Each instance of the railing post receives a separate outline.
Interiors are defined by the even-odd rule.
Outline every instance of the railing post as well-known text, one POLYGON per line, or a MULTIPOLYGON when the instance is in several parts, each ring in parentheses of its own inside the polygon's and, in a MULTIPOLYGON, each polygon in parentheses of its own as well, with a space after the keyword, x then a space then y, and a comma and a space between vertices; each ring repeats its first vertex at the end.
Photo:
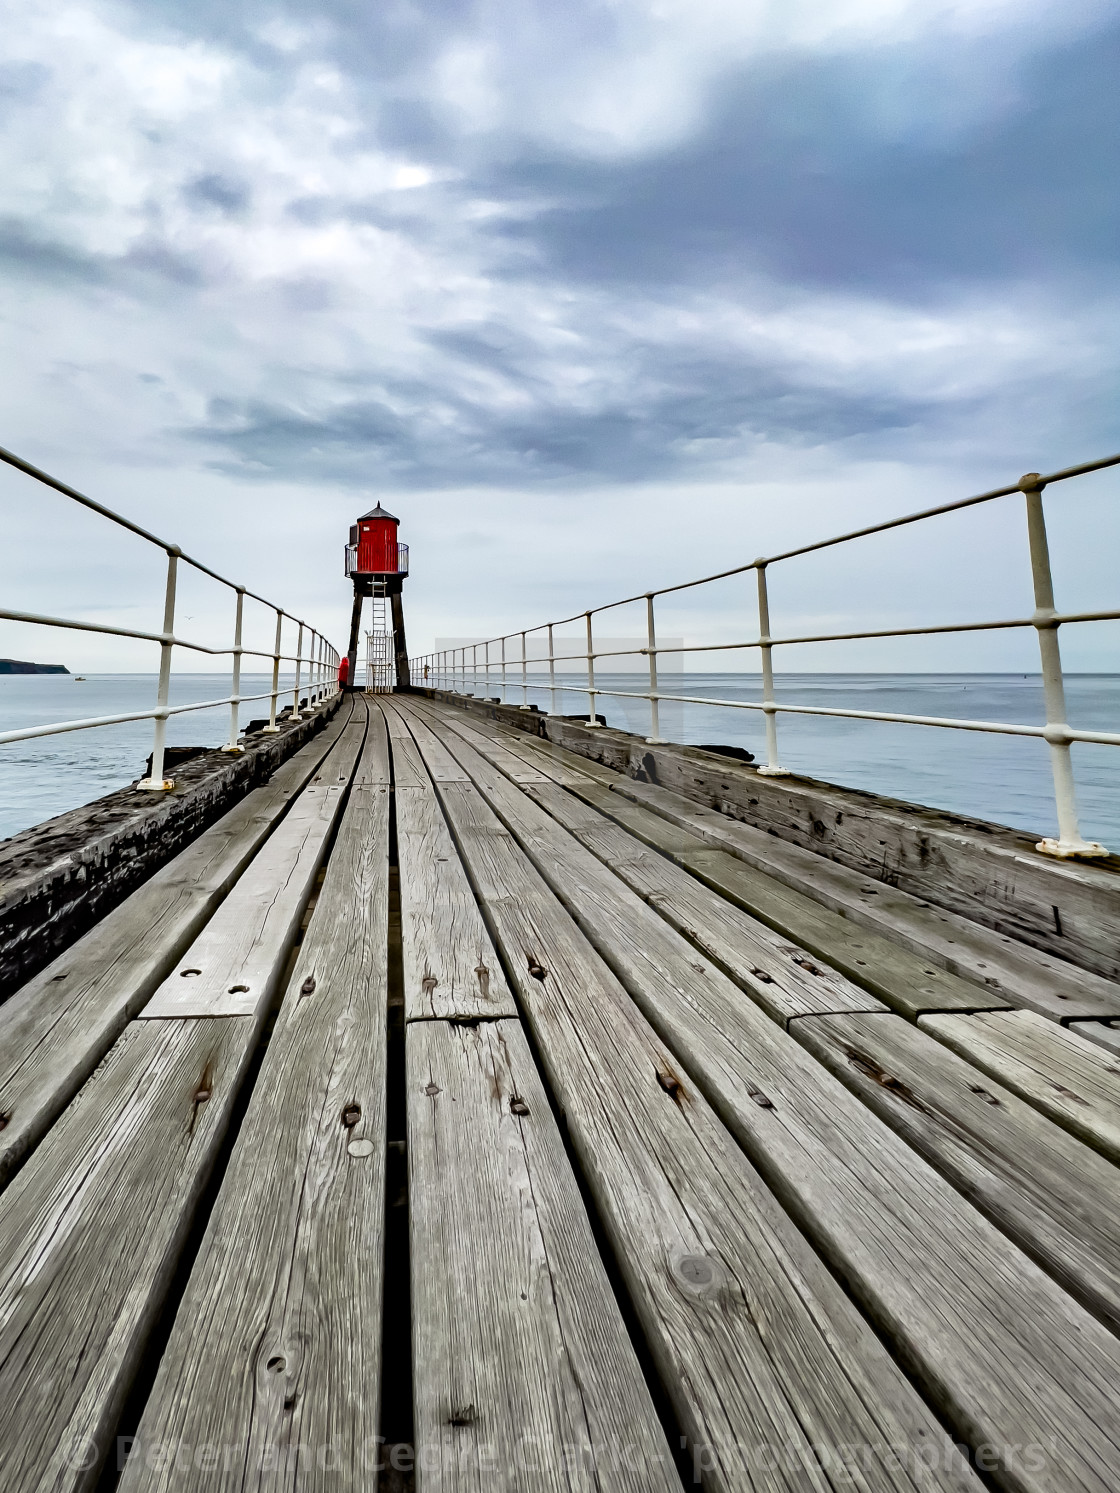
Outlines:
POLYGON ((276 723, 281 647, 282 624, 284 614, 282 609, 277 608, 273 660, 272 682, 270 697, 270 716, 268 725, 264 729, 266 733, 273 734, 279 733, 281 729, 276 723))
POLYGON ((553 624, 549 623, 548 630, 549 673, 550 687, 550 715, 557 716, 557 692, 555 678, 555 661, 553 624))
POLYGON ((489 654, 490 642, 488 639, 484 645, 485 690, 487 698, 489 698, 489 690, 491 686, 490 677, 490 661, 489 654))
POLYGON ((1085 841, 1080 832, 1071 757, 1063 677, 1042 493, 1043 486, 1037 473, 1029 473, 1022 478, 1019 485, 1025 496, 1035 608, 1032 618, 1037 634, 1040 653, 1046 715, 1045 738, 1049 744, 1058 824, 1058 839, 1044 838, 1035 845, 1038 851, 1062 858, 1090 858, 1108 855, 1108 851, 1101 843, 1085 841))
POLYGON ((654 595, 650 592, 647 596, 647 649, 649 666, 650 714, 651 734, 646 739, 648 744, 662 744, 665 739, 660 737, 659 719, 658 672, 654 601, 654 595))
POLYGON ((299 701, 302 666, 302 656, 304 625, 301 620, 298 627, 297 650, 296 658, 295 681, 293 696, 292 720, 299 720, 301 716, 299 701))
POLYGON ((478 677, 477 641, 472 647, 472 671, 471 675, 472 689, 472 695, 477 695, 478 677))
POLYGON ((761 776, 790 776, 789 771, 778 764, 776 720, 776 706, 774 698, 771 640, 766 573, 766 560, 760 559, 755 564, 757 579, 760 646, 767 753, 767 764, 756 769, 761 776))
POLYGON ((239 731, 239 717, 244 589, 237 586, 233 651, 232 684, 230 707, 230 737, 222 750, 231 753, 241 753, 245 749, 238 741, 239 731))
POLYGON ((529 710, 527 692, 527 664, 526 641, 526 631, 521 631, 521 661, 522 693, 523 697, 520 710, 529 710))
POLYGON ((164 762, 166 739, 166 729, 175 617, 177 574, 177 560, 182 552, 177 545, 167 548, 168 562, 165 587, 165 600, 157 694, 157 707, 154 720, 152 763, 150 775, 136 784, 138 789, 148 791, 165 791, 174 788, 174 780, 164 776, 164 762))
POLYGON ((588 725, 593 728, 598 727, 596 703, 597 693, 595 686, 592 612, 585 612, 586 629, 587 665, 589 712, 588 725))
POLYGON ((507 703, 507 674, 506 651, 506 638, 504 635, 501 640, 501 696, 503 704, 507 703))

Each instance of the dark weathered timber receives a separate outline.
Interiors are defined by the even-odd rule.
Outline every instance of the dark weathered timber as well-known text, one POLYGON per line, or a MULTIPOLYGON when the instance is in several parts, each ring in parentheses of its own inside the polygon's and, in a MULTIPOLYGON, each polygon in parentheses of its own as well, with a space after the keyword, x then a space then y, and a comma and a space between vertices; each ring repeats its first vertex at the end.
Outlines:
MULTIPOLYGON (((979 1486, 935 1419, 688 1079, 473 785, 446 779, 436 786, 533 1032, 554 1094, 652 1356, 689 1443, 697 1478, 716 1493, 764 1486, 771 1493, 819 1493, 853 1484, 869 1491, 975 1489, 979 1486)), ((425 757, 435 738, 409 711, 425 757)))
POLYGON ((856 871, 650 783, 636 781, 557 745, 498 724, 492 728, 510 747, 617 820, 633 834, 667 852, 719 850, 765 874, 771 887, 775 881, 930 964, 981 988, 992 1010, 1007 1004, 1032 1009, 1059 1022, 1120 1015, 1120 985, 880 881, 874 883, 856 871), (652 810, 661 823, 649 819, 652 810))
POLYGON ((803 1017, 790 1025, 796 1038, 1059 1282, 1114 1331, 1120 1331, 1120 1178, 1109 1162, 925 1032, 893 1015, 803 1017))
MULTIPOLYGON (((276 916, 262 920, 253 952, 271 960, 251 1015, 133 1021, 0 1198, 0 1400, 7 1410, 0 1422, 0 1457, 5 1493, 88 1489, 110 1449, 108 1441, 185 1241, 290 949, 293 930, 288 909, 278 895, 276 916)), ((293 851, 274 835, 252 865, 257 878, 271 865, 278 894, 320 848, 305 840, 293 851)), ((305 796, 336 803, 341 791, 334 785, 306 788, 305 796)), ((350 724, 338 749, 348 750, 347 734, 365 730, 350 724)))
MULTIPOLYGON (((997 1447, 994 1476, 1004 1487, 1050 1493, 1109 1489, 1120 1436, 1109 1408, 1120 1363, 1120 1342, 781 1029, 616 880, 613 893, 596 876, 603 868, 470 747, 445 732, 455 756, 539 872, 556 891, 700 1091, 711 1101, 759 1171, 887 1340, 959 1439, 972 1446, 997 1447), (1020 1452, 1027 1443, 1044 1447, 1029 1465, 1020 1452)), ((451 783, 441 793, 448 806, 467 791, 451 783)), ((994 1019, 990 1017, 934 1017, 932 1021, 994 1019)), ((1060 1037, 1057 1025, 1034 1018, 1060 1037)))
POLYGON ((382 1247, 384 1216, 389 800, 389 758, 381 720, 376 710, 318 897, 254 1091, 138 1431, 138 1443, 120 1489, 206 1488, 197 1466, 173 1474, 159 1470, 158 1447, 218 1446, 224 1458, 208 1484, 225 1489, 372 1488, 382 1452, 376 1439, 381 1365, 382 1247))
POLYGON ((918 1025, 1111 1160, 1120 1165, 1120 1056, 1046 1021, 1033 1012, 1019 1011, 968 1016, 936 1015, 920 1018, 918 1025))
POLYGON ((425 766, 410 733, 397 712, 384 708, 392 749, 401 910, 405 1019, 410 1022, 427 1018, 471 1020, 517 1016, 517 1008, 494 950, 425 766))
POLYGON ((458 710, 490 712, 504 724, 539 734, 629 776, 654 783, 914 895, 1113 980, 1120 979, 1120 859, 1081 863, 1054 860, 1035 851, 1036 836, 933 809, 799 777, 765 778, 752 767, 679 745, 648 745, 639 738, 610 728, 593 730, 570 719, 477 704, 459 695, 426 692, 458 710))
POLYGON ((19 834, 0 845, 0 1001, 33 976, 203 832, 253 788, 265 782, 280 765, 319 731, 337 708, 341 697, 335 697, 296 723, 283 723, 279 735, 249 737, 243 754, 209 751, 176 769, 174 790, 158 795, 125 788, 19 834))
POLYGON ((348 704, 316 737, 280 767, 268 782, 245 798, 0 1007, 0 1113, 7 1117, 0 1131, 0 1186, 44 1133, 200 931, 335 744, 351 709, 348 704))
MULTIPOLYGON (((507 760, 522 756, 563 778, 565 787, 521 785, 712 958, 780 1020, 811 1011, 893 1009, 912 1019, 924 1011, 1003 1009, 1011 1004, 983 986, 962 980, 890 940, 862 930, 830 910, 726 852, 710 849, 706 841, 600 784, 551 763, 546 754, 558 749, 531 743, 527 737, 500 758, 477 731, 468 738, 511 777, 507 760), (803 992, 791 1002, 776 981, 775 969, 761 961, 769 980, 761 987, 751 973, 759 961, 749 957, 759 938, 759 926, 803 992), (574 811, 564 803, 574 794, 590 807, 594 818, 577 825, 574 811), (817 960, 830 967, 816 975, 817 960), (665 867, 666 856, 682 869, 665 867), (643 843, 662 854, 641 851, 643 843), (848 978, 837 982, 835 970, 848 978)), ((455 730, 470 731, 455 719, 455 730)))

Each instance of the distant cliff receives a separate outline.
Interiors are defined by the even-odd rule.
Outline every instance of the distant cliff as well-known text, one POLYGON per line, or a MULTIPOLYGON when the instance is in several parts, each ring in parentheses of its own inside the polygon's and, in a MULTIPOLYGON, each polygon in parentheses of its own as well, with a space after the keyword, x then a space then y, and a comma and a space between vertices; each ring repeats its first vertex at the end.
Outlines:
POLYGON ((0 659, 0 675, 19 674, 70 674, 68 668, 60 664, 41 664, 10 659, 0 659))

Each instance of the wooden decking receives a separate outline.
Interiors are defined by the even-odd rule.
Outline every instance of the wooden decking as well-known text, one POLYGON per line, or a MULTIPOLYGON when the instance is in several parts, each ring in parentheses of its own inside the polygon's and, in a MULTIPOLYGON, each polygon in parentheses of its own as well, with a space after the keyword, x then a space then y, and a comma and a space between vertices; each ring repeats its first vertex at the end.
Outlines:
POLYGON ((706 1489, 1116 1493, 1120 1469, 1120 1054, 1059 1024, 1120 1013, 1120 992, 1107 980, 844 871, 831 862, 537 739, 416 696, 352 698, 311 744, 0 1009, 0 1490, 453 1489, 706 1489))

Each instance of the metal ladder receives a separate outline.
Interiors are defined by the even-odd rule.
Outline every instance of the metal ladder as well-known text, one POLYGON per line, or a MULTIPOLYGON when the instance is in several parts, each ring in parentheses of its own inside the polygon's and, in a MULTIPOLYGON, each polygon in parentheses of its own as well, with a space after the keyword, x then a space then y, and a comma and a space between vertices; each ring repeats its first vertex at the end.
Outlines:
POLYGON ((375 582, 372 599, 372 628, 366 634, 367 645, 365 689, 367 693, 390 693, 393 687, 393 633, 388 621, 387 608, 388 604, 383 582, 375 582))

